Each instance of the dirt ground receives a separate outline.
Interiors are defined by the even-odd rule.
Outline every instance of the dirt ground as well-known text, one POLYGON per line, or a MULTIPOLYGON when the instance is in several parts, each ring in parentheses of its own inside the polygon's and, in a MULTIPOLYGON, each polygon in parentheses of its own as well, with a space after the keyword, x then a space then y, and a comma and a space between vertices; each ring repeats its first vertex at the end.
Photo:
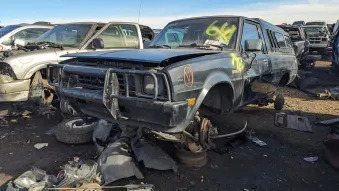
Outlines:
MULTIPOLYGON (((323 156, 323 142, 330 131, 329 127, 314 125, 314 133, 301 132, 289 129, 274 127, 274 119, 276 112, 271 105, 266 107, 248 106, 234 113, 212 119, 213 123, 218 126, 220 131, 230 132, 240 128, 243 121, 248 120, 248 129, 253 129, 258 137, 269 145, 260 147, 250 142, 246 142, 237 146, 222 154, 212 151, 208 153, 209 164, 199 169, 192 169, 181 165, 178 172, 149 170, 144 169, 145 180, 137 180, 133 178, 117 181, 116 185, 127 183, 137 183, 141 182, 154 184, 157 190, 257 190, 339 190, 339 172, 333 169, 326 161, 323 156), (318 156, 319 160, 314 163, 305 162, 303 157, 318 156)), ((57 142, 53 136, 45 134, 62 119, 57 115, 50 118, 33 116, 29 119, 17 118, 10 123, 9 127, 0 127, 0 186, 0 190, 5 188, 8 181, 28 170, 33 166, 43 169, 52 174, 57 173, 60 166, 75 157, 87 158, 94 159, 96 154, 93 144, 75 145, 68 145, 57 142), (48 143, 48 147, 39 150, 34 148, 35 143, 48 143)), ((286 99, 285 112, 308 117, 311 123, 320 120, 335 118, 339 116, 339 101, 329 100, 321 100, 290 87, 285 87, 283 91, 286 99)), ((339 79, 330 71, 330 62, 319 62, 310 75, 320 78, 333 86, 335 81, 339 86, 339 79)), ((222 150, 228 140, 223 140, 217 145, 222 150)), ((322 91, 327 87, 325 83, 313 91, 322 91)))

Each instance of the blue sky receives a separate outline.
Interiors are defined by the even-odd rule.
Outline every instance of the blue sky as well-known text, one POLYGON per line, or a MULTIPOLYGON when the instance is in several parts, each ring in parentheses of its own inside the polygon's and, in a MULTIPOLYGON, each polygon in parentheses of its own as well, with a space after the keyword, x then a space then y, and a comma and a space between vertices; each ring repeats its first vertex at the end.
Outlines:
MULTIPOLYGON (((325 20, 329 22, 333 22, 339 19, 339 0, 241 0, 172 0, 168 1, 142 0, 140 22, 149 25, 154 28, 161 28, 169 21, 186 17, 194 16, 230 14, 242 15, 252 17, 260 17, 276 24, 284 22, 291 22, 296 19, 313 20, 325 20)), ((76 0, 8 0, 2 2, 0 14, 0 20, 2 25, 12 24, 24 22, 32 22, 40 20, 55 22, 92 21, 128 21, 137 22, 139 10, 140 0, 76 0)))

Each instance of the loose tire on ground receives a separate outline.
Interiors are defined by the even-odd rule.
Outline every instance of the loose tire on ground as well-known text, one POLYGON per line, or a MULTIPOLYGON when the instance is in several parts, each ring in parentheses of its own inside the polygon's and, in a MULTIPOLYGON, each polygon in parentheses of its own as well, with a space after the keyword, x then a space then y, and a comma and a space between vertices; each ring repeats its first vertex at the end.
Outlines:
POLYGON ((278 94, 275 99, 274 102, 274 106, 275 110, 278 110, 279 111, 283 109, 285 100, 284 101, 284 96, 282 94, 278 94))
POLYGON ((61 122, 58 125, 56 135, 56 139, 61 142, 68 144, 80 144, 90 142, 92 141, 92 136, 95 126, 96 128, 97 122, 95 122, 88 124, 84 123, 84 122, 81 118, 77 117, 75 118, 65 119, 61 122))

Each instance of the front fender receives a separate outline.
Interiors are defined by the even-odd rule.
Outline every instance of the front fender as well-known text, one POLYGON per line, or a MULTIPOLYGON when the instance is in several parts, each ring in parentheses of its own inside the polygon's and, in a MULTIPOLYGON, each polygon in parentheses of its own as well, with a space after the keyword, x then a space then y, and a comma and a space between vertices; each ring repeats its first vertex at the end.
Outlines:
POLYGON ((180 132, 186 129, 186 127, 190 124, 194 117, 196 113, 200 107, 209 91, 215 86, 222 83, 227 84, 231 86, 233 91, 233 100, 234 98, 234 87, 229 76, 225 73, 221 71, 214 71, 216 72, 211 72, 207 77, 205 81, 201 90, 196 99, 196 101, 193 107, 189 108, 187 113, 185 123, 181 124, 175 128, 172 129, 168 132, 180 132))
MULTIPOLYGON (((231 81, 230 77, 226 74, 220 71, 215 71, 217 72, 213 72, 207 77, 202 89, 196 100, 196 104, 194 106, 192 110, 193 114, 189 114, 194 116, 197 111, 201 105, 209 91, 216 85, 218 84, 225 83, 229 84, 232 88, 233 91, 234 89, 233 84, 231 81)), ((232 97, 234 98, 234 90, 233 93, 232 97)))
POLYGON ((41 62, 43 63, 34 64, 34 66, 30 68, 29 68, 24 72, 24 76, 23 79, 27 79, 31 78, 33 74, 42 69, 45 69, 46 68, 48 64, 57 64, 59 63, 55 60, 56 61, 41 62))

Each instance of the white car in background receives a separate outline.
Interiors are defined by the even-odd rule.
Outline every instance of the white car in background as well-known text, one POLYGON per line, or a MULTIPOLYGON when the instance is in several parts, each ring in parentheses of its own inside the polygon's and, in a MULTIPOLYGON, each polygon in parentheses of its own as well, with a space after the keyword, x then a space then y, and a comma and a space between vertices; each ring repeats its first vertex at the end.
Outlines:
POLYGON ((6 51, 10 50, 15 49, 19 46, 25 46, 27 43, 32 42, 40 36, 49 30, 53 27, 52 25, 30 24, 19 24, 17 25, 11 25, 4 27, 0 29, 0 51, 6 51))

